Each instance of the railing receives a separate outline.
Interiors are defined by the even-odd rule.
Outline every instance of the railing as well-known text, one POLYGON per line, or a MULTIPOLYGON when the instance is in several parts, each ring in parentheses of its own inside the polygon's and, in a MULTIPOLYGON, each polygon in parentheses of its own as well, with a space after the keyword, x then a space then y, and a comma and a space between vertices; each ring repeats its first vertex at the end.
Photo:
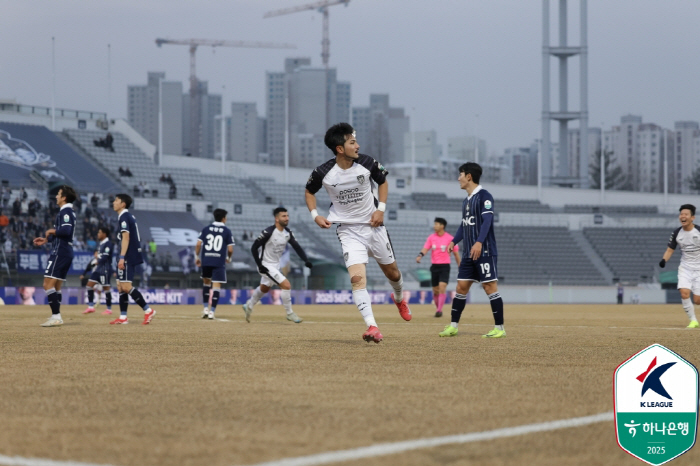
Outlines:
MULTIPOLYGON (((11 112, 25 114, 30 114, 51 116, 51 107, 31 106, 16 104, 0 103, 0 111, 11 112)), ((107 114, 103 112, 80 111, 76 110, 60 109, 56 108, 55 111, 57 117, 64 117, 80 119, 99 120, 106 120, 107 114)))

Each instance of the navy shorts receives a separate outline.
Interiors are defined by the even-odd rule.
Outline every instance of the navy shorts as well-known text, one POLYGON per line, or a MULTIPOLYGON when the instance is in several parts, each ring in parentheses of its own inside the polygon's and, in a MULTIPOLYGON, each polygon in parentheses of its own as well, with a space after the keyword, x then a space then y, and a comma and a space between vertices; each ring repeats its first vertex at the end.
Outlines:
POLYGON ((484 283, 498 280, 497 267, 497 256, 481 256, 475 261, 468 257, 463 256, 459 267, 458 280, 465 280, 484 283))
POLYGON ((99 270, 92 272, 89 279, 90 280, 102 285, 110 285, 111 275, 110 271, 99 270))
POLYGON ((47 266, 45 270, 44 277, 58 279, 62 281, 65 281, 73 259, 73 256, 66 256, 51 254, 48 259, 47 266))
POLYGON ((431 283, 433 287, 438 287, 440 282, 447 283, 449 282, 450 271, 451 269, 450 264, 433 264, 430 269, 431 273, 431 283))
POLYGON ((133 265, 125 261, 125 266, 124 270, 117 268, 117 281, 122 282, 128 282, 128 283, 132 282, 138 271, 139 264, 133 265))
POLYGON ((216 283, 226 283, 227 281, 226 269, 225 266, 202 266, 201 278, 206 279, 210 279, 216 283))

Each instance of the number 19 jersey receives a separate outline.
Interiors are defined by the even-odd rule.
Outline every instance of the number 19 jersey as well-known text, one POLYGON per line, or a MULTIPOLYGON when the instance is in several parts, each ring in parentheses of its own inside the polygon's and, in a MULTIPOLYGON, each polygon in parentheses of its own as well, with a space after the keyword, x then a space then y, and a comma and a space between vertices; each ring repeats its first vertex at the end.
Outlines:
POLYGON ((231 231, 223 222, 213 222, 212 224, 204 228, 200 234, 199 239, 203 244, 201 260, 203 267, 218 267, 225 266, 227 254, 228 246, 235 244, 231 231))

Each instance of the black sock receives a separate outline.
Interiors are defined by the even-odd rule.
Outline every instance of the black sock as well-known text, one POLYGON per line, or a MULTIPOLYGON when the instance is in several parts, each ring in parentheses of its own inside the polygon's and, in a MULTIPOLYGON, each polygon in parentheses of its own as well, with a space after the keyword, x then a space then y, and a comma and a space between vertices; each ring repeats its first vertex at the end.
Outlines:
POLYGON ((94 306, 94 299, 95 293, 93 288, 88 288, 87 292, 88 300, 88 304, 94 306))
POLYGON ((103 293, 105 293, 106 307, 107 309, 111 309, 112 301, 112 295, 111 290, 108 289, 108 290, 103 293))
POLYGON ((206 308, 208 306, 210 295, 211 285, 203 285, 202 292, 203 300, 203 304, 206 308))
POLYGON ((53 290, 48 290, 47 293, 47 297, 48 303, 52 312, 52 314, 60 314, 60 303, 58 300, 58 293, 57 293, 53 290))
POLYGON ((62 292, 59 290, 57 290, 57 297, 59 305, 61 304, 62 300, 62 292))
POLYGON ((496 292, 488 296, 494 317, 495 325, 503 325, 504 321, 503 301, 499 293, 496 292))
POLYGON ((129 294, 138 305, 145 311, 149 310, 149 306, 145 301, 145 300, 140 292, 136 288, 132 288, 129 293, 129 294))
POLYGON ((220 295, 220 291, 217 289, 216 288, 213 292, 211 310, 214 311, 217 306, 219 299, 220 295))
POLYGON ((121 293, 120 291, 119 296, 119 302, 120 312, 121 316, 126 317, 129 303, 128 300, 128 294, 126 293, 121 293))
POLYGON ((451 317, 451 322, 459 323, 460 318, 466 303, 466 295, 459 294, 455 294, 455 296, 452 302, 451 317))

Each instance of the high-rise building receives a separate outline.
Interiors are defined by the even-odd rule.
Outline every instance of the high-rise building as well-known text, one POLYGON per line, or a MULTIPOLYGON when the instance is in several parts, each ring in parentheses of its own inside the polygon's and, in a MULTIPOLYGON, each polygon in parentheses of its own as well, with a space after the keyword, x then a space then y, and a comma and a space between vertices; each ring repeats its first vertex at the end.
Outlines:
POLYGON ((215 118, 222 114, 222 95, 208 94, 208 83, 205 81, 198 81, 199 102, 200 106, 199 114, 200 126, 198 134, 199 141, 191 141, 190 120, 190 98, 189 94, 181 94, 182 110, 183 117, 182 120, 182 148, 184 154, 196 157, 209 158, 216 158, 216 147, 218 143, 216 136, 217 132, 215 118))
POLYGON ((591 161, 595 159, 596 154, 601 148, 601 128, 588 128, 588 154, 581 154, 581 134, 579 128, 569 129, 568 139, 569 147, 568 153, 569 161, 569 171, 570 177, 577 178, 580 180, 579 186, 584 189, 590 187, 590 169, 591 161))
POLYGON ((502 162, 511 168, 512 180, 512 184, 517 185, 537 185, 537 168, 538 146, 536 142, 527 147, 518 147, 508 148, 504 150, 504 154, 502 158, 502 162))
POLYGON ((170 155, 182 155, 183 129, 182 86, 182 82, 165 81, 165 72, 148 72, 147 85, 128 85, 128 123, 147 140, 157 147, 159 142, 158 126, 159 102, 159 96, 162 92, 163 136, 163 144, 162 153, 170 155), (159 83, 162 79, 161 92, 159 94, 159 83))
POLYGON ((437 135, 435 130, 429 130, 427 131, 418 131, 408 132, 404 134, 403 144, 407 162, 412 162, 414 159, 413 153, 415 152, 415 161, 418 164, 427 164, 435 166, 439 166, 439 161, 441 153, 440 147, 437 142, 437 135))
POLYGON ((690 190, 686 181, 689 176, 700 166, 700 125, 694 121, 677 121, 674 125, 674 142, 675 148, 673 152, 674 156, 669 162, 669 192, 676 193, 689 193, 690 190))
POLYGON ((482 163, 487 160, 487 145, 485 140, 472 136, 462 136, 456 137, 448 138, 448 147, 447 154, 450 159, 468 161, 473 161, 478 163, 482 163))
POLYGON ((239 162, 258 163, 259 143, 257 134, 259 122, 256 103, 233 102, 231 105, 231 113, 226 144, 227 144, 227 159, 239 162))
POLYGON ((404 150, 404 134, 410 131, 410 118, 406 116, 403 108, 389 107, 389 94, 371 94, 369 107, 355 107, 351 110, 353 115, 352 124, 356 131, 362 152, 367 154, 384 163, 399 163, 407 161, 404 150))

